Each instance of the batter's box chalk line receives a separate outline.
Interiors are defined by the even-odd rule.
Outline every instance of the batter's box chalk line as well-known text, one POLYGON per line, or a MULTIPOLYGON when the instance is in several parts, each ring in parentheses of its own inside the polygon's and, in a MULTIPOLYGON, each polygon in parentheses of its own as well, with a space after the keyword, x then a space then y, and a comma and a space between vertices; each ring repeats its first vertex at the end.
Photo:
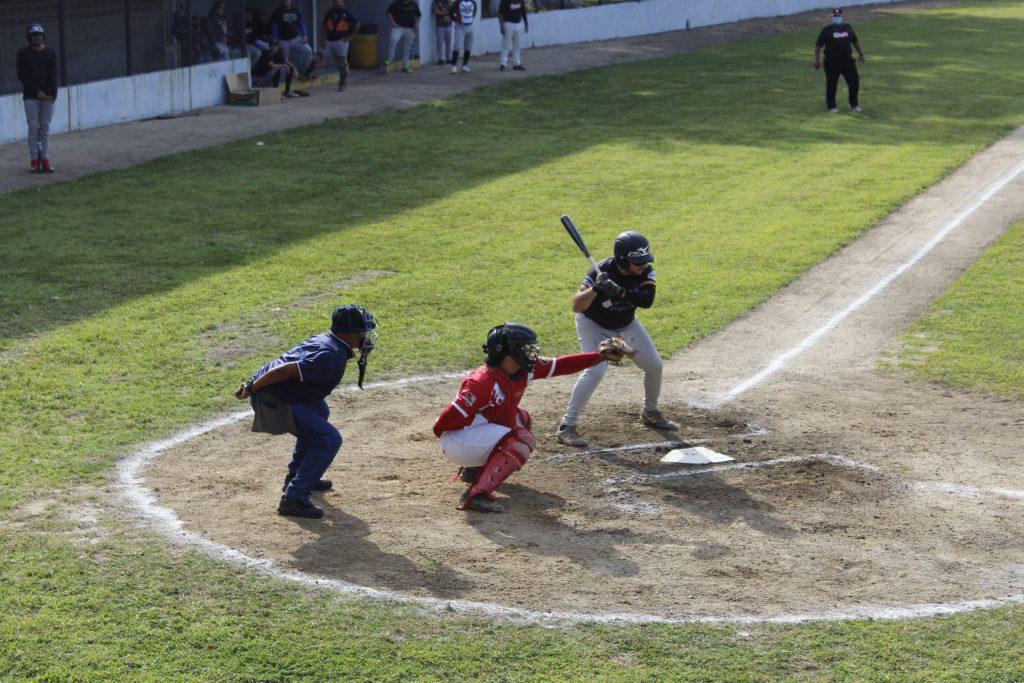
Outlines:
MULTIPOLYGON (((808 622, 871 619, 897 620, 939 616, 1024 603, 1024 592, 994 598, 941 603, 924 603, 901 605, 855 605, 822 611, 765 615, 749 614, 709 614, 697 613, 675 616, 629 612, 596 611, 590 612, 532 610, 493 603, 418 596, 377 589, 334 578, 281 568, 269 560, 259 559, 187 529, 174 510, 160 504, 142 479, 141 471, 148 463, 169 450, 205 433, 237 423, 251 416, 251 411, 238 411, 202 423, 168 438, 147 444, 117 462, 118 485, 127 502, 146 524, 173 542, 184 544, 218 559, 239 565, 267 576, 338 594, 416 606, 438 614, 454 613, 480 615, 526 623, 559 624, 607 624, 614 625, 703 623, 708 624, 745 624, 760 623, 793 624, 808 622)), ((693 476, 698 474, 761 467, 815 459, 878 471, 876 467, 831 454, 813 454, 746 463, 736 463, 647 476, 693 476)), ((1024 500, 1024 491, 982 488, 937 482, 914 482, 925 490, 959 495, 980 496, 994 495, 1024 500)), ((367 388, 388 388, 415 383, 457 378, 466 374, 459 372, 367 384, 367 388)), ((605 481, 609 485, 631 481, 633 477, 605 481)), ((631 445, 618 448, 638 450, 646 445, 631 445)))

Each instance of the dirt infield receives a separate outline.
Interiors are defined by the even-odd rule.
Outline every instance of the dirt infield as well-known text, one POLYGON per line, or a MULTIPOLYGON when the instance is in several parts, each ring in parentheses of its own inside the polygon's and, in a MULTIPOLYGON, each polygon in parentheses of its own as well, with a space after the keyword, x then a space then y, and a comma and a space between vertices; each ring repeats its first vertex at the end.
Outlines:
POLYGON ((666 437, 637 424, 641 379, 632 367, 609 372, 580 427, 603 452, 569 454, 550 437, 572 388, 572 377, 536 382, 523 404, 534 413, 539 453, 500 490, 509 498, 507 514, 488 516, 454 510, 458 486, 429 429, 433 419, 456 391, 457 378, 336 395, 331 406, 346 442, 331 472, 337 488, 319 499, 328 512, 325 521, 294 521, 274 514, 291 440, 252 435, 244 421, 188 440, 152 460, 142 474, 160 504, 176 512, 188 530, 281 567, 413 596, 477 601, 544 611, 642 614, 665 618, 811 616, 845 608, 932 604, 1003 597, 1024 592, 1019 540, 1024 532, 1023 406, 1019 402, 908 382, 877 369, 896 336, 1001 233, 1024 213, 1024 129, 1001 141, 744 318, 673 358, 666 366, 666 410, 684 424, 679 439, 706 444, 735 457, 742 466, 695 472, 686 466, 661 464, 657 447, 616 450, 619 446, 660 442, 666 437), (775 370, 751 384, 766 367, 775 370))

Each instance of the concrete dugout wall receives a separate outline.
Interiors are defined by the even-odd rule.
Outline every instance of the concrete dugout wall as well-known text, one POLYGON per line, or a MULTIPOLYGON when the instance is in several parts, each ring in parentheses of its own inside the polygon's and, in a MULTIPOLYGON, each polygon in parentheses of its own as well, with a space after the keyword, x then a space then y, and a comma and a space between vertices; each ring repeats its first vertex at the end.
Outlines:
MULTIPOLYGON (((97 81, 63 88, 58 92, 50 133, 59 133, 170 114, 221 104, 226 101, 226 89, 223 77, 228 72, 249 72, 248 58, 195 65, 191 67, 147 73, 134 76, 97 81)), ((0 97, 0 144, 26 139, 27 131, 21 92, 0 97)))
MULTIPOLYGON (((530 29, 523 42, 525 48, 603 40, 692 28, 761 17, 780 16, 818 9, 826 10, 836 6, 848 7, 876 3, 880 0, 848 0, 827 5, 820 0, 635 0, 627 2, 583 8, 541 12, 529 15, 530 29)), ((495 53, 501 49, 501 37, 497 18, 477 19, 474 40, 474 53, 495 53)), ((419 38, 421 50, 436 59, 433 22, 430 18, 430 0, 419 0, 424 15, 419 38)), ((823 13, 822 26, 829 19, 823 13)), ((489 0, 477 0, 479 6, 489 0)))

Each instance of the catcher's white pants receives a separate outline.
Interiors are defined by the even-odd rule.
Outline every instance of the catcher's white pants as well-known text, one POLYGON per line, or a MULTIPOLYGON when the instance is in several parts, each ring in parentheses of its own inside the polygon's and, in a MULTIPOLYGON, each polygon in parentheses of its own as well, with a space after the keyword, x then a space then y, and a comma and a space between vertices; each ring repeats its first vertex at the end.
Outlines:
MULTIPOLYGON (((596 352, 601 341, 617 336, 623 338, 636 352, 634 363, 644 371, 644 410, 657 410, 662 381, 663 362, 650 336, 637 318, 624 328, 615 330, 603 328, 581 313, 576 315, 576 327, 582 352, 596 352)), ((585 370, 576 382, 567 410, 561 423, 572 426, 577 425, 580 416, 607 370, 608 363, 601 363, 585 370)))
POLYGON ((509 51, 512 50, 512 57, 513 65, 517 66, 521 65, 521 43, 524 30, 524 25, 522 22, 518 23, 504 22, 505 33, 502 37, 502 46, 500 52, 500 64, 507 67, 509 51))
POLYGON ((448 431, 443 433, 440 438, 440 444, 443 451, 448 458, 461 467, 475 467, 483 465, 500 440, 512 430, 507 427, 489 422, 482 416, 477 414, 470 425, 462 429, 448 431))

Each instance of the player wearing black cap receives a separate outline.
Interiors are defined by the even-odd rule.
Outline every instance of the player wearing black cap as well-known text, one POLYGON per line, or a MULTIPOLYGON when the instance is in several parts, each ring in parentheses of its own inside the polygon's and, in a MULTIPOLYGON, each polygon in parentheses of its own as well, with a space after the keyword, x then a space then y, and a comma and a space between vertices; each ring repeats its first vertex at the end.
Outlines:
POLYGON ((58 89, 58 63, 55 51, 44 44, 45 34, 43 27, 39 24, 32 24, 27 31, 27 38, 29 45, 19 50, 16 59, 16 70, 18 78, 23 87, 23 97, 28 133, 28 143, 32 171, 42 173, 53 173, 48 151, 48 133, 58 89))
MULTIPOLYGON (((650 308, 654 302, 656 290, 656 277, 653 265, 654 257, 648 240, 640 233, 628 231, 617 236, 614 246, 614 256, 599 263, 597 271, 589 270, 573 300, 573 310, 576 314, 576 326, 581 347, 584 352, 596 351, 604 339, 620 337, 635 350, 634 363, 644 371, 645 396, 641 418, 644 424, 657 429, 676 430, 678 425, 663 416, 658 407, 662 378, 663 362, 650 336, 635 315, 637 308, 650 308)), ((607 363, 602 363, 584 371, 575 386, 566 412, 558 429, 557 438, 561 442, 574 447, 586 447, 586 442, 576 431, 580 416, 607 370, 607 363)))
POLYGON ((853 49, 856 49, 861 64, 865 63, 865 56, 854 30, 845 20, 843 9, 837 8, 832 11, 832 22, 823 28, 816 41, 814 56, 814 66, 816 70, 821 68, 821 52, 824 47, 824 65, 826 77, 826 108, 833 113, 839 112, 836 102, 837 87, 840 76, 845 79, 849 92, 849 104, 852 112, 862 112, 859 103, 859 74, 853 56, 853 49))
POLYGON ((341 433, 327 421, 330 413, 325 399, 339 384, 355 349, 360 351, 358 387, 362 388, 368 355, 374 349, 378 323, 371 313, 357 304, 334 309, 330 331, 312 337, 265 365, 239 386, 234 395, 240 400, 249 399, 254 410, 253 431, 275 434, 291 433, 298 439, 288 468, 278 512, 283 515, 312 518, 322 518, 325 512, 309 500, 312 491, 325 491, 332 488, 331 480, 321 479, 342 445, 341 433))

